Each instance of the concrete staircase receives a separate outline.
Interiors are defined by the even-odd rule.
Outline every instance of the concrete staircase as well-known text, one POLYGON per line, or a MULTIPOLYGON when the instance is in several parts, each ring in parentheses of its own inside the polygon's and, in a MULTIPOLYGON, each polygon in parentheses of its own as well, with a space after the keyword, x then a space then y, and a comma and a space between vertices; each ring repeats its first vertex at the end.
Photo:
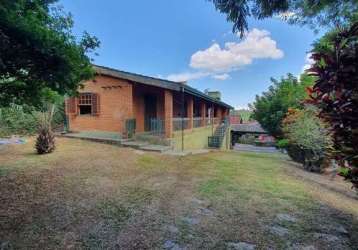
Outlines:
POLYGON ((226 123, 222 123, 224 124, 219 125, 216 129, 213 136, 209 136, 208 139, 208 147, 211 148, 221 148, 225 135, 228 126, 226 123))

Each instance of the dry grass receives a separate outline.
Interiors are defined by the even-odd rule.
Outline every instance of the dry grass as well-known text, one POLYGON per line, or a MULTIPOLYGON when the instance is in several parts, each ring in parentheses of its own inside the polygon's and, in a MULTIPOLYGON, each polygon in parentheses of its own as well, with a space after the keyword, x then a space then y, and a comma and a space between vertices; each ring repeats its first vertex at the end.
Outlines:
POLYGON ((314 246, 318 249, 353 249, 358 237, 358 202, 341 194, 331 191, 291 174, 292 168, 283 157, 276 155, 221 152, 178 158, 151 153, 144 153, 129 149, 72 139, 59 138, 55 153, 39 156, 34 153, 33 140, 24 145, 9 146, 0 150, 0 242, 16 249, 106 249, 110 248, 129 249, 175 248, 204 249, 226 249, 228 243, 247 242, 255 245, 259 249, 285 249, 292 247, 314 246), (297 219, 295 223, 277 220, 277 214, 287 214, 297 219), (287 229, 289 233, 282 236, 272 233, 271 229, 277 226, 287 229), (331 236, 330 240, 315 237, 317 233, 331 236))

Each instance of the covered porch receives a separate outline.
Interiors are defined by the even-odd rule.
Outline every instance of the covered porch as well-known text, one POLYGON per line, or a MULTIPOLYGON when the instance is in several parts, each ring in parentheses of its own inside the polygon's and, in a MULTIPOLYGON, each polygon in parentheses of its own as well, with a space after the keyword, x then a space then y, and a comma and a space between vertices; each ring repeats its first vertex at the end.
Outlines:
POLYGON ((229 112, 228 108, 219 105, 184 91, 177 91, 139 84, 135 84, 133 87, 133 121, 135 124, 135 134, 147 134, 171 138, 174 132, 181 130, 189 131, 195 128, 203 127, 220 124, 229 112))

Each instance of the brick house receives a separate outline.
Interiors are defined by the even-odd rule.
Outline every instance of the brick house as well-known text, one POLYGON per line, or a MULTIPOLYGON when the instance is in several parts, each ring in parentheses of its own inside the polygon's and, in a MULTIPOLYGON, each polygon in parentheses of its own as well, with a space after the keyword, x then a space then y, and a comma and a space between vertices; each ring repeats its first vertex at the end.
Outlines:
POLYGON ((68 120, 68 126, 71 131, 79 131, 92 130, 118 132, 124 135, 128 132, 128 124, 134 123, 135 133, 159 133, 168 138, 172 137, 174 131, 182 128, 189 130, 198 127, 205 126, 211 123, 219 124, 229 114, 229 110, 233 107, 221 101, 199 91, 185 84, 121 71, 101 66, 94 66, 96 73, 95 79, 82 83, 83 87, 79 89, 79 96, 70 98, 66 100, 66 113, 68 120))

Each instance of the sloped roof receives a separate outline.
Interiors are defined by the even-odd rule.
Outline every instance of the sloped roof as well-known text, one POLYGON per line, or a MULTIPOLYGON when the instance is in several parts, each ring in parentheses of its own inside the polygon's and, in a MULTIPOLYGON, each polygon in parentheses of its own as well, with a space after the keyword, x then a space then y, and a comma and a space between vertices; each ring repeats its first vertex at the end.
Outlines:
POLYGON ((204 99, 222 106, 232 109, 233 107, 204 93, 181 82, 176 82, 158 78, 147 76, 142 75, 119 70, 103 66, 93 65, 94 68, 97 74, 110 76, 135 82, 152 86, 168 89, 175 91, 180 91, 184 88, 184 92, 204 99))
POLYGON ((248 133, 266 133, 268 132, 264 130, 258 122, 253 122, 253 123, 235 124, 231 125, 231 129, 232 131, 248 133))

